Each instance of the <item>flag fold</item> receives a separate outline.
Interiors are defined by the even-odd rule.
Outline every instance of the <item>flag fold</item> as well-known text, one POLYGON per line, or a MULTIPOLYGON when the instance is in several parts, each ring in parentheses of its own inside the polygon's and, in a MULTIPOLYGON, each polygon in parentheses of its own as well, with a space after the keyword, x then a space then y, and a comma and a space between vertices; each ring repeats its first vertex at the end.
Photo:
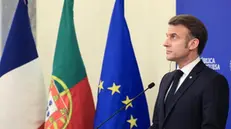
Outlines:
POLYGON ((74 0, 65 0, 64 2, 60 24, 58 34, 53 64, 53 69, 50 87, 49 90, 49 96, 47 109, 46 114, 46 118, 45 129, 92 129, 95 110, 94 105, 93 99, 85 68, 81 55, 78 44, 75 29, 73 15, 73 10, 74 0))
POLYGON ((136 95, 143 91, 143 88, 141 79, 133 48, 132 45, 129 32, 125 18, 124 13, 124 0, 116 0, 113 11, 110 24, 107 41, 103 62, 100 80, 98 88, 98 99, 95 118, 94 125, 95 128, 100 125, 103 121, 107 119, 117 110, 121 107, 127 104, 126 108, 106 123, 99 129, 147 129, 150 124, 148 109, 145 94, 144 94, 139 97, 134 101, 128 104, 136 95))

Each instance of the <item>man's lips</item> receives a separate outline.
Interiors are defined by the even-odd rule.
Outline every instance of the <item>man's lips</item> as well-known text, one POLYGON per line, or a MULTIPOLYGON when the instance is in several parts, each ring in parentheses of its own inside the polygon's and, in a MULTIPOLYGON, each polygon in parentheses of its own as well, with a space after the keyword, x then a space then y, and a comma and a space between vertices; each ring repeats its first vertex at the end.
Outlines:
POLYGON ((172 51, 167 50, 166 53, 166 54, 170 54, 172 51))

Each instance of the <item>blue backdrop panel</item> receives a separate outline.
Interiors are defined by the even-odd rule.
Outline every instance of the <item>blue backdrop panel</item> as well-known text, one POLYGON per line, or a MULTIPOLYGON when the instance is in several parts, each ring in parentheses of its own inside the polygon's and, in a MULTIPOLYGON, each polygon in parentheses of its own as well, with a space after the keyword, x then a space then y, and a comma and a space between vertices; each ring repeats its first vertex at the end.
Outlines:
MULTIPOLYGON (((177 14, 191 14, 197 17, 204 22, 208 30, 209 35, 207 45, 204 51, 201 56, 206 65, 222 74, 227 78, 229 82, 229 86, 231 86, 231 31, 231 0, 181 0, 177 0, 177 11, 176 9, 177 14)), ((231 110, 230 108, 226 129, 231 129, 231 110)), ((230 104, 231 102, 231 97, 230 99, 230 104)), ((230 107, 231 109, 231 104, 230 107)))

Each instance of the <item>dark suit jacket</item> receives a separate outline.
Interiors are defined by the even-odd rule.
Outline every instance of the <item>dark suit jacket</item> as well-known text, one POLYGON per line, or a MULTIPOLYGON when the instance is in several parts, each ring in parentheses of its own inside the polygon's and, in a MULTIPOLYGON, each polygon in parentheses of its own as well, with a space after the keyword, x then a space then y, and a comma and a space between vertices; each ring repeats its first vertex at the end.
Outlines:
POLYGON ((156 102, 155 107, 153 118, 153 123, 150 129, 225 129, 226 122, 228 114, 229 102, 229 89, 227 80, 221 75, 213 70, 208 68, 201 60, 193 69, 177 91, 175 95, 175 99, 171 106, 171 110, 164 115, 164 98, 167 91, 172 81, 174 72, 167 73, 162 79, 160 86, 159 91, 156 102))

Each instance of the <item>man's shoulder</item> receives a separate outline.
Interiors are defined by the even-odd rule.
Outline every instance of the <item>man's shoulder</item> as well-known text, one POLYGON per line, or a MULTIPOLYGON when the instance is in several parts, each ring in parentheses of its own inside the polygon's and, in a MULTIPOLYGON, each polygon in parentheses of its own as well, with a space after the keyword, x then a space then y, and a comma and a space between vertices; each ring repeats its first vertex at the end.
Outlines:
POLYGON ((162 79, 167 78, 173 76, 173 75, 175 71, 176 70, 168 72, 162 77, 162 79))
POLYGON ((205 72, 205 73, 209 75, 207 76, 211 75, 209 76, 224 76, 218 72, 217 71, 210 68, 211 67, 206 66, 203 72, 205 72))
POLYGON ((214 70, 207 66, 206 66, 202 72, 202 76, 205 78, 210 79, 221 78, 222 80, 226 80, 225 76, 218 72, 219 71, 214 70))
POLYGON ((227 89, 228 91, 229 84, 227 78, 223 75, 217 71, 212 69, 207 66, 206 67, 203 71, 202 75, 200 76, 204 83, 205 85, 206 83, 209 85, 205 86, 209 88, 212 86, 215 88, 220 89, 220 88, 227 89))

